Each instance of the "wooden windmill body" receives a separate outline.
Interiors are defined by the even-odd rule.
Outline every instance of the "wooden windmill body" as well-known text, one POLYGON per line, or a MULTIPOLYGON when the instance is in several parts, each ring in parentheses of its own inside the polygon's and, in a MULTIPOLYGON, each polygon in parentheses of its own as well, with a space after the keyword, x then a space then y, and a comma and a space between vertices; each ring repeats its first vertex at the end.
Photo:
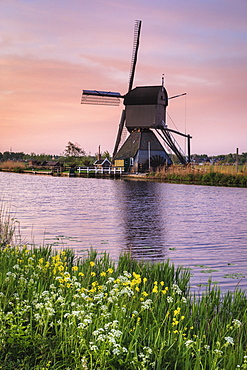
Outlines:
POLYGON ((135 27, 133 53, 128 91, 125 95, 115 92, 110 92, 91 90, 83 90, 82 99, 82 103, 91 104, 118 105, 121 98, 125 107, 122 113, 117 136, 113 153, 113 165, 116 167, 122 167, 127 172, 145 172, 151 169, 154 170, 160 166, 172 164, 172 161, 165 148, 162 142, 178 157, 180 163, 185 164, 190 161, 190 142, 191 136, 169 129, 166 124, 166 108, 168 104, 168 95, 164 85, 163 77, 161 86, 144 86, 132 88, 133 84, 139 44, 141 25, 141 21, 136 21, 135 27), (181 149, 172 136, 171 132, 187 137, 188 141, 188 158, 183 154, 181 149), (123 131, 128 132, 128 136, 123 143, 123 131))

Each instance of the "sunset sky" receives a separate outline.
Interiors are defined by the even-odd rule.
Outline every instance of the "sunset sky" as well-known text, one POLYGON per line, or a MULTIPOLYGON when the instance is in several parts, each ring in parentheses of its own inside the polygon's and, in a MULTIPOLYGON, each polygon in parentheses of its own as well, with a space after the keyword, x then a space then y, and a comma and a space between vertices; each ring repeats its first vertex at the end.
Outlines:
MULTIPOLYGON (((234 153, 238 147, 240 153, 247 151, 247 0, 72 0, 0 0, 0 152, 9 151, 31 153, 61 154, 69 141, 77 143, 88 153, 95 154, 100 144, 102 151, 108 150, 112 154, 118 127, 122 106, 117 107, 80 105, 82 89, 116 91, 123 94, 127 92, 130 64, 132 53, 134 25, 136 19, 142 20, 142 30, 134 86, 160 85, 164 73, 166 88, 169 96, 186 92, 187 96, 169 100, 167 124, 170 128, 191 134, 192 138, 191 149, 192 153, 213 155, 234 153)), ((184 148, 184 139, 179 143, 184 148)))

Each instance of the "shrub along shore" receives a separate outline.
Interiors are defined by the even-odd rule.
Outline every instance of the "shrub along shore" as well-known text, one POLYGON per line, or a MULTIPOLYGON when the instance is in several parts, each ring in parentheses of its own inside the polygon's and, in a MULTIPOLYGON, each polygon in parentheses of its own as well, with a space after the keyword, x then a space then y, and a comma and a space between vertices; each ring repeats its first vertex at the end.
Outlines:
POLYGON ((28 248, 24 245, 18 246, 11 246, 0 240, 0 369, 37 370, 127 369, 186 370, 198 369, 219 370, 247 369, 247 298, 243 291, 229 292, 223 296, 218 288, 209 286, 206 292, 199 297, 192 295, 189 290, 190 272, 180 267, 176 268, 168 262, 156 263, 141 262, 132 259, 127 255, 120 256, 118 263, 114 263, 106 254, 97 255, 93 250, 86 252, 84 257, 78 258, 69 250, 56 251, 50 246, 28 248))

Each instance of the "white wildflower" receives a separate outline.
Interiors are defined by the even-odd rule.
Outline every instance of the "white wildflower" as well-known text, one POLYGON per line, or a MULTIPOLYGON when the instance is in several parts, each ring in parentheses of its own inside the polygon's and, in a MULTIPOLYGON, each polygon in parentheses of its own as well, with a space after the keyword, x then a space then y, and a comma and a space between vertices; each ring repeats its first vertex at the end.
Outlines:
POLYGON ((98 348, 96 345, 90 345, 90 349, 91 351, 95 351, 99 349, 98 348))
POLYGON ((235 327, 240 327, 242 325, 241 321, 240 321, 237 319, 233 319, 232 323, 233 323, 235 327))
POLYGON ((152 301, 151 299, 147 299, 147 300, 142 302, 141 304, 141 308, 144 309, 149 309, 151 307, 152 301))
POLYGON ((192 340, 187 340, 185 343, 186 347, 188 347, 194 343, 194 341, 192 340))
POLYGON ((124 276, 128 278, 129 280, 132 276, 129 272, 125 271, 123 271, 124 276))
POLYGON ((112 351, 114 355, 118 355, 122 352, 119 350, 119 348, 114 347, 112 351))
POLYGON ((109 277, 107 282, 105 283, 108 284, 109 284, 115 281, 116 280, 112 277, 109 277))
POLYGON ((234 342, 232 337, 229 336, 224 338, 226 341, 228 343, 232 345, 234 345, 234 342))
POLYGON ((143 347, 143 351, 144 349, 147 353, 148 354, 152 354, 152 349, 149 347, 143 347))
POLYGON ((167 301, 168 303, 172 303, 173 301, 173 297, 169 296, 167 296, 167 301))
POLYGON ((127 294, 129 297, 134 295, 134 294, 133 290, 129 287, 124 287, 123 290, 122 288, 120 292, 119 290, 119 295, 122 295, 127 294))
POLYGON ((40 314, 37 313, 35 314, 34 315, 35 320, 39 321, 41 318, 40 314))
POLYGON ((218 354, 222 354, 223 352, 221 350, 215 349, 214 352, 218 354))
POLYGON ((173 289, 175 293, 180 294, 178 295, 182 294, 182 292, 178 285, 177 284, 173 284, 172 286, 172 290, 173 289))
POLYGON ((92 319, 91 318, 87 318, 83 320, 83 323, 87 324, 91 324, 92 323, 92 319))

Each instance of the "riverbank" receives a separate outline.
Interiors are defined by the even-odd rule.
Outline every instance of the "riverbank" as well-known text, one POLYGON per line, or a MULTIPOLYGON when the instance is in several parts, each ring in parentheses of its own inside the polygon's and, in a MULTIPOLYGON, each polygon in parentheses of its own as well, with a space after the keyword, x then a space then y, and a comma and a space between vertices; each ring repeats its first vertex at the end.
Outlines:
POLYGON ((151 369, 162 370, 223 369, 227 370, 247 368, 247 327, 247 302, 245 294, 239 291, 222 295, 219 289, 209 286, 207 292, 200 297, 191 296, 189 288, 190 272, 180 267, 176 268, 168 262, 157 263, 139 262, 126 255, 120 257, 117 264, 110 260, 107 254, 98 255, 95 251, 85 251, 84 257, 77 259, 71 250, 55 251, 50 247, 42 247, 10 246, 2 244, 0 250, 0 347, 0 367, 5 370, 20 369, 30 370, 85 369, 151 369))
POLYGON ((158 181, 170 183, 177 183, 212 186, 243 187, 247 187, 247 167, 243 165, 238 167, 232 165, 228 166, 210 165, 198 166, 183 166, 175 165, 168 168, 155 172, 142 173, 134 174, 122 173, 106 170, 99 170, 95 171, 94 169, 77 170, 69 171, 41 170, 37 168, 31 169, 26 169, 22 167, 8 168, 1 168, 0 171, 8 172, 23 173, 34 175, 65 176, 63 177, 88 177, 109 178, 136 179, 158 181))

